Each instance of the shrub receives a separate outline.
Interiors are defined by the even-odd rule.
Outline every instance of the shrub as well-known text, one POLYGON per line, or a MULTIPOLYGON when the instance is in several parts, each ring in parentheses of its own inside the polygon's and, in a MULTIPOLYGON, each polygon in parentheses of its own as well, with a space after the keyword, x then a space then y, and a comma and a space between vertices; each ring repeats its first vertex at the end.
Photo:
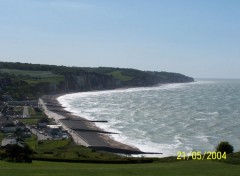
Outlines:
POLYGON ((225 151, 226 153, 227 154, 234 152, 232 151, 234 150, 232 145, 225 141, 224 142, 220 142, 217 147, 216 150, 221 152, 223 154, 225 151))
POLYGON ((33 152, 31 148, 27 145, 22 146, 21 144, 21 146, 17 144, 12 145, 8 144, 9 145, 5 146, 4 151, 5 149, 4 154, 5 152, 4 156, 4 160, 5 159, 12 162, 22 162, 31 163, 32 161, 32 160, 31 156, 33 152))

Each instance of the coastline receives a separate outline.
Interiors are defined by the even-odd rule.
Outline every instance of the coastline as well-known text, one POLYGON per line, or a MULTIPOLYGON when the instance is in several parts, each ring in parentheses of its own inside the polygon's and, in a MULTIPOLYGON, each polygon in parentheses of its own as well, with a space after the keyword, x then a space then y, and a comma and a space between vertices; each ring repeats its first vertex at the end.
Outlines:
POLYGON ((65 93, 63 94, 49 95, 45 95, 40 98, 39 102, 42 106, 44 110, 46 115, 50 118, 54 119, 56 123, 60 124, 66 130, 67 130, 76 144, 91 148, 98 151, 103 151, 115 153, 126 154, 161 154, 159 153, 144 152, 135 147, 124 144, 115 140, 111 138, 108 134, 115 134, 107 131, 98 127, 95 123, 107 123, 107 121, 91 121, 79 116, 75 115, 70 112, 65 110, 64 108, 57 99, 59 97, 69 93, 65 93))

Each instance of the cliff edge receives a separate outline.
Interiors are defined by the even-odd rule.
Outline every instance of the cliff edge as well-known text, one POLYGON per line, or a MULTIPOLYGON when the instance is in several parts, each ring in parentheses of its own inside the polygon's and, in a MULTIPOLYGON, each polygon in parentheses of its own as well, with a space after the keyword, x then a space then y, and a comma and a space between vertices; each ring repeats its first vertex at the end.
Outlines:
POLYGON ((194 82, 193 78, 177 73, 162 72, 142 71, 134 69, 115 68, 105 67, 92 68, 80 67, 72 67, 49 65, 36 64, 22 63, 0 62, 0 91, 1 95, 9 95, 17 100, 26 99, 34 99, 46 94, 51 94, 97 90, 101 90, 130 87, 134 87, 153 86, 159 84, 173 83, 194 82))

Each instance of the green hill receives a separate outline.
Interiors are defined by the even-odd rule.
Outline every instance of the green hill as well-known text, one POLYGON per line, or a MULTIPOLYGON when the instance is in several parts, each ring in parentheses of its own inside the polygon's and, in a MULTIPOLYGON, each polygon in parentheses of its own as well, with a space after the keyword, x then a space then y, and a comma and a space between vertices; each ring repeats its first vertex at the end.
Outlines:
POLYGON ((95 68, 83 67, 71 67, 50 65, 23 63, 0 62, 0 93, 2 94, 11 95, 15 100, 30 99, 34 99, 45 94, 51 94, 83 91, 96 90, 102 90, 119 88, 130 87, 134 87, 151 86, 166 83, 175 83, 190 82, 194 81, 194 79, 178 73, 160 72, 141 71, 134 69, 102 67, 95 68))

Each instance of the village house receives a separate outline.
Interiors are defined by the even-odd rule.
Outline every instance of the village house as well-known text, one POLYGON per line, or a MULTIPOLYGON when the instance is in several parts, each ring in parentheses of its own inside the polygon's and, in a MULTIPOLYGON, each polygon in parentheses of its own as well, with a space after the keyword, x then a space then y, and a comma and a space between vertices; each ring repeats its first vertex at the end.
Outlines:
POLYGON ((14 123, 8 123, 4 125, 3 125, 1 129, 4 133, 6 133, 15 132, 17 127, 14 123))
POLYGON ((9 145, 16 145, 16 144, 21 147, 24 147, 25 145, 24 141, 22 139, 10 136, 6 137, 1 141, 1 147, 5 147, 9 145))
POLYGON ((15 120, 14 123, 16 125, 17 129, 22 130, 22 131, 25 130, 26 127, 25 124, 24 124, 21 122, 17 120, 15 120))
POLYGON ((37 125, 38 125, 39 128, 44 128, 50 123, 49 119, 45 118, 43 118, 39 120, 37 125))
POLYGON ((55 137, 62 137, 63 133, 62 135, 62 126, 60 125, 47 125, 47 132, 50 136, 55 137))
POLYGON ((13 145, 17 144, 17 142, 16 138, 12 137, 7 137, 3 139, 1 143, 1 147, 4 147, 8 145, 13 145))

